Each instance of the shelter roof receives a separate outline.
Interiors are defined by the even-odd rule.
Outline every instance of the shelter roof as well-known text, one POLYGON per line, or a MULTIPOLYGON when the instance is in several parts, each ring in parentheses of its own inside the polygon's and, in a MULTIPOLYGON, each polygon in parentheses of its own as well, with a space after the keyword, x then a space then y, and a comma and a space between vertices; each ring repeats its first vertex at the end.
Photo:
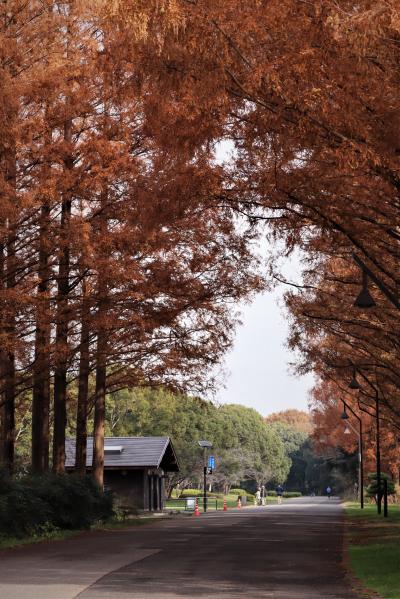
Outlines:
MULTIPOLYGON (((134 468, 146 467, 161 468, 166 471, 179 471, 179 464, 171 441, 169 437, 105 437, 105 446, 104 465, 105 469, 134 468)), ((66 439, 66 468, 70 469, 74 468, 75 462, 75 439, 66 439)), ((86 464, 87 468, 91 468, 92 464, 93 450, 93 438, 88 436, 87 443, 87 449, 86 464)))

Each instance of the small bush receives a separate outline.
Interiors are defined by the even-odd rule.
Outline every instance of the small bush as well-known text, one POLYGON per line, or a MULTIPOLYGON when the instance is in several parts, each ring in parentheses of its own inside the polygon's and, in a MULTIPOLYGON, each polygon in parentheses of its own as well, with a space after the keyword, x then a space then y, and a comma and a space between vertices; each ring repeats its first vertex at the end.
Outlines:
POLYGON ((49 505, 25 486, 23 482, 17 481, 9 486, 6 493, 2 492, 2 496, 0 504, 0 533, 17 536, 31 535, 41 531, 51 519, 51 509, 49 505))
POLYGON ((229 490, 229 495, 239 495, 244 496, 250 494, 245 489, 237 488, 233 488, 229 490))
POLYGON ((294 492, 285 492, 283 493, 283 497, 288 498, 292 498, 301 497, 302 495, 302 493, 301 492, 297 492, 293 491, 294 492))
POLYGON ((272 491, 267 491, 267 496, 275 497, 277 496, 277 492, 274 490, 270 490, 272 491))
MULTIPOLYGON (((369 484, 366 490, 367 496, 372 498, 376 496, 378 492, 378 482, 376 473, 368 473, 369 484)), ((387 482, 387 489, 388 495, 394 495, 396 492, 395 486, 390 477, 386 473, 381 473, 381 483, 380 488, 381 494, 383 497, 384 489, 384 480, 388 481, 387 482)))
POLYGON ((74 475, 49 475, 42 476, 31 476, 16 481, 0 475, 0 534, 22 536, 39 534, 45 531, 60 529, 74 529, 89 528, 94 522, 108 520, 113 514, 113 499, 110 493, 101 491, 91 477, 82 478, 74 475))
POLYGON ((199 489, 183 489, 180 495, 181 498, 188 497, 194 497, 199 496, 203 494, 203 490, 199 489))

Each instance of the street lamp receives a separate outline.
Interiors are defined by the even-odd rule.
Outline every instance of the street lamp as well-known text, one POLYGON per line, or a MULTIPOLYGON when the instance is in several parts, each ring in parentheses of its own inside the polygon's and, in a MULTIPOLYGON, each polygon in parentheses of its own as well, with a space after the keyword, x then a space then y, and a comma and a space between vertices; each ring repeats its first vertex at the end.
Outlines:
POLYGON ((349 419, 349 415, 347 414, 345 405, 344 403, 344 407, 341 417, 341 419, 345 420, 349 419))
POLYGON ((367 273, 363 268, 362 273, 362 289, 354 302, 354 306, 364 309, 373 308, 371 307, 377 306, 369 291, 368 286, 368 277, 367 273))
POLYGON ((207 449, 212 448, 212 442, 205 440, 198 441, 199 446, 203 448, 203 459, 204 471, 203 469, 204 476, 204 480, 203 485, 204 483, 203 496, 203 509, 205 513, 207 510, 207 449))
POLYGON ((340 418, 346 422, 346 426, 345 433, 349 435, 349 426, 355 431, 358 437, 359 445, 358 457, 359 465, 359 482, 360 502, 360 506, 362 510, 364 507, 364 480, 363 451, 363 436, 362 420, 354 411, 349 404, 342 400, 343 406, 343 412, 340 418), (351 424, 349 418, 350 418, 346 410, 346 407, 359 422, 359 433, 351 424))
POLYGON ((348 383, 348 388, 354 390, 358 390, 360 389, 360 385, 357 380, 356 375, 356 371, 354 367, 353 370, 353 376, 349 384, 348 383))
POLYGON ((381 279, 372 272, 361 258, 355 254, 353 254, 353 259, 363 273, 363 288, 353 304, 357 307, 364 308, 369 308, 376 305, 368 290, 368 278, 371 279, 393 306, 400 310, 400 302, 394 293, 385 285, 381 279))
MULTIPOLYGON (((378 390, 375 386, 363 372, 359 368, 358 371, 362 377, 370 386, 374 390, 375 394, 375 408, 376 430, 376 463, 377 481, 378 493, 377 510, 378 514, 381 514, 381 466, 380 443, 380 412, 379 395, 378 390)), ((361 388, 356 379, 356 367, 354 367, 354 373, 353 380, 349 384, 349 388, 361 389, 361 388), (357 383, 358 387, 350 387, 354 380, 357 383)), ((385 514, 386 517, 386 511, 385 514)))

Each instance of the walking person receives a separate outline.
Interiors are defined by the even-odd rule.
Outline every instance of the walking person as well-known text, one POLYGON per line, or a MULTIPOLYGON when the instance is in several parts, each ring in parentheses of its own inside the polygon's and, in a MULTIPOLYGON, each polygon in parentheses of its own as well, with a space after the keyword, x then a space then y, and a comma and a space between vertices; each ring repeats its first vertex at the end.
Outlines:
POLYGON ((278 504, 281 504, 282 502, 282 498, 284 490, 281 484, 276 487, 276 491, 278 499, 278 504))
POLYGON ((261 502, 261 493, 259 488, 258 488, 255 494, 255 498, 254 502, 256 506, 259 506, 261 502))
POLYGON ((328 485, 326 489, 326 493, 328 497, 329 500, 331 497, 332 492, 332 488, 328 485))

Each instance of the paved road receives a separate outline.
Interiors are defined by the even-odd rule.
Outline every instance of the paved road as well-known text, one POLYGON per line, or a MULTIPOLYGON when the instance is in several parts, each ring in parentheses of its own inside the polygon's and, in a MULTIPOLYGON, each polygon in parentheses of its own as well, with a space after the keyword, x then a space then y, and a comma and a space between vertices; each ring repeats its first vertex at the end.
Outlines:
POLYGON ((134 529, 88 534, 64 541, 39 545, 3 553, 0 557, 0 595, 1 599, 115 599, 172 599, 193 598, 232 599, 246 596, 251 599, 267 598, 280 599, 357 599, 345 579, 342 567, 342 511, 338 501, 319 498, 303 498, 276 506, 230 510, 226 513, 210 513, 205 516, 170 519, 134 529))

